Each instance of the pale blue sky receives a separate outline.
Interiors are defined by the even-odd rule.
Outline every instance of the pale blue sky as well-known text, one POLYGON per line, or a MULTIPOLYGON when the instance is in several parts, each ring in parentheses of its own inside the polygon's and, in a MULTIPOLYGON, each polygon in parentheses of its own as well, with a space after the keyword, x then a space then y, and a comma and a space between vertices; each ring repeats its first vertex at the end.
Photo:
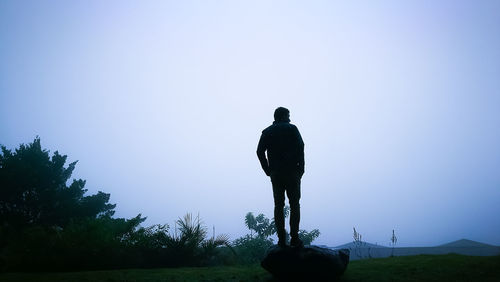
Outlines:
POLYGON ((248 210, 272 216, 273 204, 270 181, 261 170, 255 152, 261 130, 270 124, 275 107, 284 106, 290 108, 292 122, 298 126, 306 145, 306 173, 302 181, 302 229, 320 228, 321 235, 316 243, 335 246, 352 240, 353 225, 370 242, 388 245, 393 228, 401 246, 435 245, 462 238, 500 245, 500 7, 500 1, 114 1, 0 1, 0 143, 12 148, 40 136, 44 147, 68 155, 70 160, 79 160, 74 176, 86 179, 89 192, 101 190, 111 194, 111 202, 117 203, 117 217, 131 217, 141 213, 149 217, 145 224, 170 223, 187 212, 199 213, 206 223, 234 239, 247 233, 242 219, 248 210))

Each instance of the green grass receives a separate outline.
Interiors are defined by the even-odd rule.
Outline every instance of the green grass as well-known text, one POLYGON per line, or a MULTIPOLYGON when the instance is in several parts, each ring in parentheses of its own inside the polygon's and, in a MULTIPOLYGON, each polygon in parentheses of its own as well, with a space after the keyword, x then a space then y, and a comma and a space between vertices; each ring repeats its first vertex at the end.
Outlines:
POLYGON ((447 255, 425 255, 385 258, 381 259, 371 259, 351 262, 348 267, 341 281, 496 281, 500 281, 500 256, 490 257, 486 257, 466 256, 454 254, 447 255))
MULTIPOLYGON (((342 277, 341 281, 500 281, 500 256, 494 257, 475 257, 450 254, 451 255, 425 255, 364 260, 350 262, 346 272, 342 277)), ((8 273, 0 274, 0 281, 141 281, 269 281, 273 278, 258 265, 244 266, 204 267, 197 268, 151 269, 136 269, 101 271, 72 272, 60 273, 8 273)))

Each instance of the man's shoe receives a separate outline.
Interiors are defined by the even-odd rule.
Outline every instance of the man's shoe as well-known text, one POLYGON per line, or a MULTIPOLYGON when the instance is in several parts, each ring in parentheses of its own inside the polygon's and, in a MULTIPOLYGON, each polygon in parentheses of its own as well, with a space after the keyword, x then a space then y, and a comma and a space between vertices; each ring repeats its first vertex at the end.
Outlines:
POLYGON ((298 248, 302 248, 304 246, 302 240, 301 240, 297 237, 295 237, 291 239, 290 244, 293 247, 298 248))

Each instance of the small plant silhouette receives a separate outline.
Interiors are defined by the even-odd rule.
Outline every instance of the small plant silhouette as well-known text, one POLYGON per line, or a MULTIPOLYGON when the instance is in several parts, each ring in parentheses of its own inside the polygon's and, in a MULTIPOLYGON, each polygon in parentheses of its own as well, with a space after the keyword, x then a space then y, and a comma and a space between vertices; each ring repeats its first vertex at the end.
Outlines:
POLYGON ((354 250, 354 252, 358 258, 363 258, 363 249, 366 249, 367 251, 366 259, 367 258, 372 258, 371 253, 371 248, 369 245, 367 249, 366 246, 366 242, 363 242, 362 240, 362 236, 353 226, 353 236, 354 242, 353 240, 354 247, 349 249, 354 250))
POLYGON ((394 256, 394 249, 397 242, 397 237, 396 237, 394 229, 392 230, 391 243, 392 248, 391 257, 394 256))
POLYGON ((362 236, 353 226, 353 236, 354 242, 353 240, 354 246, 354 252, 355 252, 357 256, 361 258, 362 255, 361 250, 364 244, 362 240, 362 236))

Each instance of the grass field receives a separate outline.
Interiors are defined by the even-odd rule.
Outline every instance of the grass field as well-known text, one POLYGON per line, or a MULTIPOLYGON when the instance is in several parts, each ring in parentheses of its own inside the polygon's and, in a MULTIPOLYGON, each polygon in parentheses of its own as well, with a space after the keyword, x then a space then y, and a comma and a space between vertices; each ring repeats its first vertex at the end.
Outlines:
MULTIPOLYGON (((451 254, 449 255, 426 255, 360 260, 351 262, 340 281, 500 281, 500 256, 492 257, 475 257, 451 254)), ((236 266, 165 269, 136 269, 101 271, 74 272, 60 273, 6 273, 0 274, 0 281, 152 281, 273 281, 271 276, 257 264, 248 266, 236 266)))

